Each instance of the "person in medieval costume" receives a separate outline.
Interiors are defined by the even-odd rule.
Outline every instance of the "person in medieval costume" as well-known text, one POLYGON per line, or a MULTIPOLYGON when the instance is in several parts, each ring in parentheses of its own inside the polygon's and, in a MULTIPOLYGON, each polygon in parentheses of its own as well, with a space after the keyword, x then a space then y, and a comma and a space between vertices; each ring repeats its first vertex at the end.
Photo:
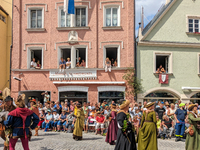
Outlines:
POLYGON ((141 122, 141 128, 139 129, 138 142, 138 150, 158 150, 157 143, 157 129, 156 122, 157 124, 156 114, 154 110, 154 102, 150 102, 145 106, 147 109, 148 110, 144 111, 141 122))
POLYGON ((200 118, 198 118, 197 113, 197 105, 193 104, 191 104, 190 106, 189 104, 188 110, 190 111, 188 116, 188 120, 190 124, 190 127, 187 129, 189 130, 187 135, 185 145, 186 143, 186 150, 200 150, 200 118))
MULTIPOLYGON (((37 106, 37 103, 35 99, 31 99, 33 100, 30 100, 30 104, 31 106, 30 110, 32 110, 39 118, 39 110, 37 106)), ((35 131, 35 135, 33 136, 38 136, 38 126, 36 126, 35 131)))
POLYGON ((76 103, 77 111, 77 115, 74 117, 76 117, 76 121, 74 127, 73 135, 73 139, 77 140, 75 141, 82 140, 82 134, 84 123, 84 121, 85 117, 84 112, 82 108, 80 103, 78 103, 77 105, 76 103))
POLYGON ((117 140, 117 133, 118 129, 116 117, 117 115, 116 104, 114 103, 112 104, 111 105, 111 109, 112 107, 111 113, 109 119, 110 121, 106 136, 106 140, 105 141, 111 145, 115 145, 115 141, 117 140))
POLYGON ((129 120, 130 120, 130 116, 128 112, 129 108, 130 101, 128 100, 120 100, 121 105, 120 106, 120 110, 117 114, 117 121, 118 127, 117 138, 116 147, 115 145, 115 150, 137 150, 134 132, 134 127, 129 120))
MULTIPOLYGON (((8 113, 14 110, 15 109, 17 108, 13 105, 13 99, 10 95, 10 89, 6 88, 5 88, 2 93, 2 95, 4 103, 5 104, 1 105, 2 111, 0 114, 1 115, 0 120, 1 118, 1 122, 5 120, 6 118, 7 120, 7 117, 8 113)), ((3 138, 5 142, 4 143, 4 150, 9 150, 9 140, 8 136, 12 130, 10 127, 6 128, 5 127, 3 123, 0 123, 0 133, 2 140, 3 138)))
POLYGON ((6 121, 4 121, 4 124, 6 127, 11 126, 12 130, 12 132, 9 136, 10 139, 9 144, 10 150, 14 150, 15 148, 16 143, 20 137, 24 150, 29 150, 28 141, 30 138, 31 134, 30 129, 35 129, 35 128, 39 122, 39 117, 32 111, 27 108, 25 108, 25 104, 24 99, 22 95, 19 95, 15 103, 17 107, 17 108, 9 113, 6 121))

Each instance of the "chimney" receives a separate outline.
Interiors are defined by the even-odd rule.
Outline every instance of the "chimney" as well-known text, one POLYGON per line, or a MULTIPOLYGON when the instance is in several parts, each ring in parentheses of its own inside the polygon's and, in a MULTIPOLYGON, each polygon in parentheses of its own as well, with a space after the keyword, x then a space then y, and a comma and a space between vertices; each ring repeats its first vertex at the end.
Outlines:
POLYGON ((141 31, 143 31, 144 27, 144 10, 142 5, 141 10, 141 31))
POLYGON ((166 5, 172 1, 170 0, 166 0, 165 6, 166 5))

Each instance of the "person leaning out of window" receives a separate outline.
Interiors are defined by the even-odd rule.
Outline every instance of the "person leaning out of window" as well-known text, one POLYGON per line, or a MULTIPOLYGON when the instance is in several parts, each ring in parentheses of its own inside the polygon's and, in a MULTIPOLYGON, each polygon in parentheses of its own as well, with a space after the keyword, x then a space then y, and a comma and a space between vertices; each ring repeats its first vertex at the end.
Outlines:
POLYGON ((108 57, 107 57, 105 61, 105 72, 109 71, 110 73, 111 71, 111 62, 108 57))
POLYGON ((31 69, 35 69, 37 67, 37 63, 35 62, 35 58, 33 58, 31 62, 31 69))

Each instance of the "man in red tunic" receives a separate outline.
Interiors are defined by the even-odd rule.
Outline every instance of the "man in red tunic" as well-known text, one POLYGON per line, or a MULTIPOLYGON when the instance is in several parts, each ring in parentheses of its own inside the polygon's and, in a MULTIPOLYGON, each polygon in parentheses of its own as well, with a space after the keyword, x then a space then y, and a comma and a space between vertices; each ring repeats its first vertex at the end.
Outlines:
MULTIPOLYGON (((37 106, 37 103, 35 99, 30 100, 31 104, 30 102, 31 107, 30 110, 32 110, 39 118, 39 110, 37 106)), ((38 126, 36 126, 35 131, 35 135, 33 136, 38 136, 38 126)))

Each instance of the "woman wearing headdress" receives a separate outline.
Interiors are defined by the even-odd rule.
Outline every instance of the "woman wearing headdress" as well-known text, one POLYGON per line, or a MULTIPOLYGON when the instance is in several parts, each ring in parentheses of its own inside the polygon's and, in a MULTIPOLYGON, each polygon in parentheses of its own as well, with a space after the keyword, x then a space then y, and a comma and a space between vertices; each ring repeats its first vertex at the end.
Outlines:
POLYGON ((25 104, 24 99, 22 95, 19 95, 19 96, 15 102, 17 108, 9 113, 6 121, 4 121, 4 125, 8 127, 9 126, 13 127, 12 128, 12 132, 10 135, 10 140, 9 144, 10 150, 14 150, 15 148, 16 143, 20 137, 24 150, 29 150, 28 141, 30 139, 31 133, 29 129, 35 129, 35 128, 39 122, 39 117, 32 111, 27 108, 25 108, 25 104))
POLYGON ((120 106, 120 110, 117 114, 117 119, 118 129, 117 136, 117 140, 115 148, 115 150, 137 150, 135 139, 134 132, 134 125, 133 127, 130 121, 129 123, 130 115, 128 113, 130 101, 128 100, 120 100, 121 104, 120 106))
POLYGON ((199 144, 200 138, 200 118, 198 118, 197 113, 197 105, 193 104, 191 104, 190 106, 189 104, 188 110, 190 111, 188 116, 189 124, 190 122, 189 133, 187 135, 185 145, 186 143, 186 150, 199 150, 200 148, 200 142, 199 144))
POLYGON ((157 120, 156 118, 156 114, 154 110, 154 103, 152 102, 148 102, 146 106, 144 106, 148 109, 145 111, 144 111, 141 122, 141 127, 139 131, 138 140, 138 150, 158 150, 157 143, 157 128, 156 124, 157 120))
POLYGON ((82 140, 82 133, 84 125, 84 121, 85 117, 84 112, 80 103, 78 103, 77 105, 76 103, 77 110, 76 121, 74 127, 73 135, 73 139, 77 140, 75 141, 82 140))
POLYGON ((110 144, 111 145, 115 145, 115 142, 117 138, 117 133, 118 129, 116 117, 117 115, 116 104, 114 103, 115 104, 111 104, 111 108, 112 108, 110 116, 111 119, 109 125, 106 136, 106 142, 110 144))

